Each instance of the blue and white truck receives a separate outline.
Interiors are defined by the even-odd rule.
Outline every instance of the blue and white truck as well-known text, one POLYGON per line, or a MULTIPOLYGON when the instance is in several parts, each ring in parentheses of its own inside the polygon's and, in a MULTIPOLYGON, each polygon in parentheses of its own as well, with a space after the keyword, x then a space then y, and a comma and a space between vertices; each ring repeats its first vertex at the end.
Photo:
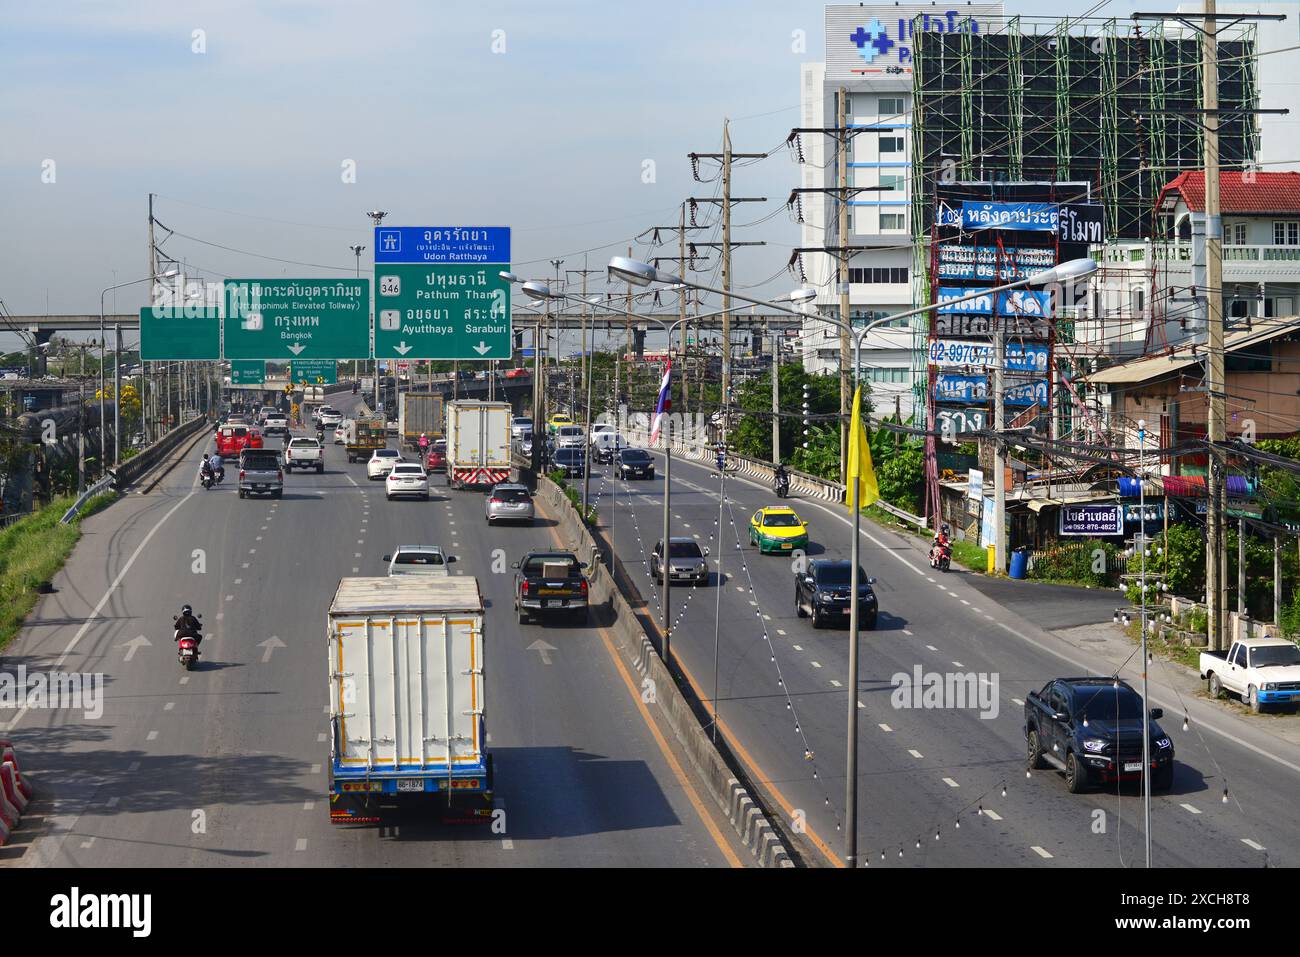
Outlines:
POLYGON ((441 577, 403 576, 342 578, 328 613, 330 741, 329 791, 331 823, 343 825, 378 824, 389 813, 402 808, 423 809, 452 821, 486 821, 492 817, 493 764, 486 748, 484 681, 484 604, 476 578, 468 576, 441 577))

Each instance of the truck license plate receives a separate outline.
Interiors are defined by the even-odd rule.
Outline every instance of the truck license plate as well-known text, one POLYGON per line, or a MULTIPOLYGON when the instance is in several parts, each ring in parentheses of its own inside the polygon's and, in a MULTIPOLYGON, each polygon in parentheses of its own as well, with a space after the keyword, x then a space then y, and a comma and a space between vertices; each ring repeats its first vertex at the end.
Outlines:
POLYGON ((423 779, 399 779, 397 782, 397 790, 400 792, 413 792, 411 791, 421 792, 425 790, 423 779))
POLYGON ((545 607, 563 607, 565 601, 561 600, 548 600, 544 602, 545 607))
POLYGON ((1124 767, 1124 772, 1138 772, 1142 770, 1142 763, 1140 762, 1125 762, 1124 767))

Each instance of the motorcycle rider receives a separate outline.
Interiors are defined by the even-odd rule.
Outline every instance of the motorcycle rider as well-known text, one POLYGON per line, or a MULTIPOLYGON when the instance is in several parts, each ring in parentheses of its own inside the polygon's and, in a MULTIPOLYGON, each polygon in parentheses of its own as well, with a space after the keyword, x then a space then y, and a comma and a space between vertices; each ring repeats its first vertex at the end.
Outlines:
POLYGON ((775 469, 774 478, 776 485, 788 491, 790 480, 789 472, 783 462, 779 462, 775 469))
POLYGON ((950 548, 950 538, 951 532, 950 527, 947 523, 943 523, 933 539, 930 557, 933 564, 938 562, 941 552, 946 549, 950 548))
POLYGON ((202 461, 199 467, 199 476, 201 483, 210 479, 215 482, 215 473, 208 453, 203 453, 202 461))
POLYGON ((224 478, 224 466, 223 459, 219 452, 212 454, 209 460, 217 482, 221 482, 224 478))
POLYGON ((191 605, 187 604, 182 607, 180 615, 174 619, 175 627, 174 642, 178 642, 183 638, 188 637, 194 639, 197 650, 202 641, 201 624, 195 616, 191 605))

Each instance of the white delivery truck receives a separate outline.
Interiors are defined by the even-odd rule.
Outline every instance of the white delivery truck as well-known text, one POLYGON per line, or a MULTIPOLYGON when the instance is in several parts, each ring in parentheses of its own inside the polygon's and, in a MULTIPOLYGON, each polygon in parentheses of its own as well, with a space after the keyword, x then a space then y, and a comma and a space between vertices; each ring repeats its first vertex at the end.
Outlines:
POLYGON ((330 823, 345 825, 379 824, 385 813, 403 806, 420 807, 451 820, 488 821, 492 813, 492 760, 485 747, 484 652, 484 605, 476 578, 470 577, 401 576, 342 578, 328 613, 330 745, 330 823))
POLYGON ((511 468, 510 431, 512 412, 510 403, 473 400, 455 400, 447 404, 446 440, 447 444, 447 484, 456 488, 471 486, 490 486, 509 480, 511 468))

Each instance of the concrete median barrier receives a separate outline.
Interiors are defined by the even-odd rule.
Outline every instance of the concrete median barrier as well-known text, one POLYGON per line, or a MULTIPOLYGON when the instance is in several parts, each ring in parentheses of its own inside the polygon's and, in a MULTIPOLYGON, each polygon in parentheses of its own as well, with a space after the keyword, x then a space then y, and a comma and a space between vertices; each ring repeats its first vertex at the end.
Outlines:
POLYGON ((537 491, 556 520, 562 541, 580 557, 599 556, 602 561, 589 574, 592 605, 607 609, 612 622, 607 626, 620 650, 654 689, 654 704, 673 731, 706 788, 761 867, 794 867, 790 853, 766 814, 709 737, 688 699, 684 696, 611 573, 614 558, 605 544, 595 539, 561 489, 547 477, 536 477, 537 491))

